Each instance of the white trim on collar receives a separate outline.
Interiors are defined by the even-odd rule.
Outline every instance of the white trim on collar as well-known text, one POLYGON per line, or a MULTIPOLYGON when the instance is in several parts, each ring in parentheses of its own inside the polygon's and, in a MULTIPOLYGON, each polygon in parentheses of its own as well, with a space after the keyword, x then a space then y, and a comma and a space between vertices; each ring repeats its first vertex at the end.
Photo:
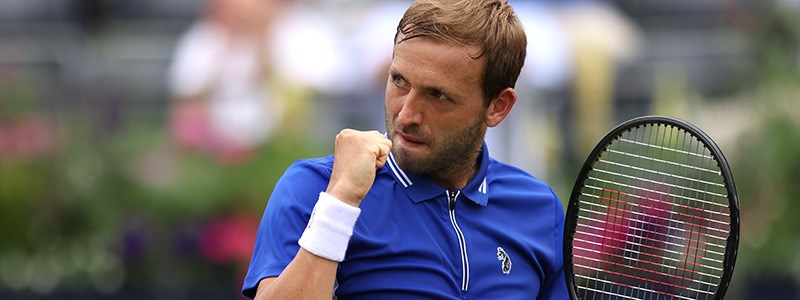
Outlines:
POLYGON ((409 178, 404 172, 404 171, 397 166, 394 158, 392 153, 390 152, 389 154, 388 163, 391 170, 395 175, 395 176, 398 180, 404 187, 408 187, 412 185, 413 185, 413 183, 409 178))
POLYGON ((484 178, 481 185, 479 186, 478 191, 484 194, 486 194, 488 193, 487 188, 488 190, 488 187, 485 176, 484 178))

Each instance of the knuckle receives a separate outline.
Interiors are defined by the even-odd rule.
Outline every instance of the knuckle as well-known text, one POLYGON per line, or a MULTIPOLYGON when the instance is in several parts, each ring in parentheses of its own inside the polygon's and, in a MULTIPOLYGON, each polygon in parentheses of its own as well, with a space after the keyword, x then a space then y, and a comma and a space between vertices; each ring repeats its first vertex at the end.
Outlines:
POLYGON ((344 141, 352 139, 352 138, 355 134, 355 132, 351 129, 342 129, 336 136, 337 141, 341 140, 345 140, 344 141))

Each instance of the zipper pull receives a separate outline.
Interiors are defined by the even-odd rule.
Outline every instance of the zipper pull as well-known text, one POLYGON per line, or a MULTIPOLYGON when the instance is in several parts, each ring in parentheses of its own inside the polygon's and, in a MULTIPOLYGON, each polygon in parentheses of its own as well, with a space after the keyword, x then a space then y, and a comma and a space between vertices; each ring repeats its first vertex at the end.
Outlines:
POLYGON ((447 191, 447 192, 449 199, 449 208, 451 211, 455 209, 455 206, 457 194, 456 192, 447 191))

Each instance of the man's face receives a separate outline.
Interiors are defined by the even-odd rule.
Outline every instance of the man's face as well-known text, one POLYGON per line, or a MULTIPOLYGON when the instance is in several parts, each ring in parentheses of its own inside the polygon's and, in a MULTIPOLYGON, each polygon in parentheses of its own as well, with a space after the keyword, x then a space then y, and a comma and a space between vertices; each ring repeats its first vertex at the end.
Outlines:
POLYGON ((466 164, 473 163, 480 148, 486 129, 484 122, 487 110, 484 104, 482 89, 483 58, 473 59, 480 51, 479 47, 465 46, 453 46, 435 42, 425 38, 414 38, 395 45, 385 96, 386 126, 389 137, 393 143, 393 154, 400 167, 407 171, 418 174, 433 175, 453 167, 457 164, 466 164))

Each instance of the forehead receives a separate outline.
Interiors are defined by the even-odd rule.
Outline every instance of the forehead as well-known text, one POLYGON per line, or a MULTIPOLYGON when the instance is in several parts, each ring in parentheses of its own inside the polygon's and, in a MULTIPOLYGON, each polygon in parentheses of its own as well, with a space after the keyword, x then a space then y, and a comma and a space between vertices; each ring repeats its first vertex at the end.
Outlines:
POLYGON ((434 41, 430 39, 418 37, 404 41, 395 45, 394 54, 392 61, 392 70, 401 74, 414 84, 418 81, 422 84, 454 90, 455 89, 465 92, 481 91, 484 63, 484 57, 474 58, 480 54, 480 48, 476 46, 460 45, 453 45, 434 41))

